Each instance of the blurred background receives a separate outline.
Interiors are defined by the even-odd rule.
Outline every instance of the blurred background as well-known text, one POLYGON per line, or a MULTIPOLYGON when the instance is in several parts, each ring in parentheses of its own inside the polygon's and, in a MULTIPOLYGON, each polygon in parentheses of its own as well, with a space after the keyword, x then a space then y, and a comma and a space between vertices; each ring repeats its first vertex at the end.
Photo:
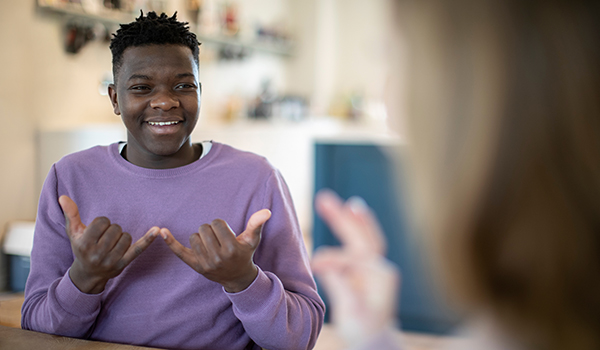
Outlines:
POLYGON ((20 291, 26 276, 32 229, 40 190, 50 166, 63 155, 99 144, 107 144, 127 138, 120 117, 113 115, 106 88, 112 81, 109 41, 118 24, 134 20, 140 10, 177 13, 179 19, 187 21, 202 43, 200 51, 200 78, 203 89, 200 121, 192 137, 194 141, 213 140, 264 155, 282 172, 289 185, 309 251, 322 244, 337 244, 326 228, 312 212, 313 194, 322 187, 331 187, 345 197, 360 195, 375 209, 394 247, 401 243, 404 249, 390 252, 390 258, 399 264, 403 272, 402 323, 416 331, 446 333, 454 320, 433 301, 434 288, 422 272, 419 254, 406 235, 408 224, 399 212, 403 206, 394 195, 396 186, 388 155, 403 146, 402 130, 390 131, 387 124, 388 112, 384 103, 390 67, 391 0, 33 0, 15 1, 1 0, 0 42, 2 46, 0 57, 0 143, 2 147, 0 181, 0 231, 3 236, 3 254, 0 263, 0 291, 20 291))

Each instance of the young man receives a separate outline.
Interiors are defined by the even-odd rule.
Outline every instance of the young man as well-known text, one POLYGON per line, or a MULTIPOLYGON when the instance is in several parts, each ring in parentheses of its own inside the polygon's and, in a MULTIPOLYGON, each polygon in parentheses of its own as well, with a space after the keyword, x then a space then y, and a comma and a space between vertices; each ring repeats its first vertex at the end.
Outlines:
POLYGON ((110 86, 109 93, 115 113, 121 116, 128 131, 127 142, 96 147, 64 157, 52 167, 41 194, 29 275, 22 312, 22 328, 61 335, 165 348, 190 349, 312 349, 322 325, 324 306, 317 293, 290 194, 281 175, 264 158, 217 143, 192 144, 189 138, 199 116, 201 88, 198 78, 198 41, 177 18, 151 12, 128 25, 122 25, 112 41, 114 85, 110 86), (180 243, 189 240, 188 248, 180 243), (153 242, 158 237, 165 242, 153 242))

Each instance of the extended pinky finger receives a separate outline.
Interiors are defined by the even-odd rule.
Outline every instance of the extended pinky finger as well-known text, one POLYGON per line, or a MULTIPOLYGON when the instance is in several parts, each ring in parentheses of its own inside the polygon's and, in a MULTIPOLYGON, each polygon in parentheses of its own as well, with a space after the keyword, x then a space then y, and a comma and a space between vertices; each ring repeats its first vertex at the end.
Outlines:
POLYGON ((160 228, 156 227, 152 227, 146 234, 133 244, 129 248, 123 256, 123 260, 125 263, 127 265, 141 254, 154 240, 158 234, 160 228))
POLYGON ((168 246, 173 252, 179 258, 187 264, 193 266, 195 259, 194 255, 191 249, 184 246, 178 241, 174 238, 171 232, 165 228, 160 229, 160 234, 163 239, 168 246))

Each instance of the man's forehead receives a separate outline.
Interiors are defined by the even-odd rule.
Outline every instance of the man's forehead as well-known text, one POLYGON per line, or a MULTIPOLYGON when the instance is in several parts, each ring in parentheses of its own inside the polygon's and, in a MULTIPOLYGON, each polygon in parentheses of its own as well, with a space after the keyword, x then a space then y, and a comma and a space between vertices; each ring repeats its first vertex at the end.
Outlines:
POLYGON ((125 49, 122 56, 124 64, 126 61, 141 62, 151 59, 154 60, 158 58, 167 59, 183 59, 195 62, 194 56, 192 51, 189 47, 182 45, 172 45, 174 44, 165 45, 151 44, 153 45, 132 46, 125 49))
POLYGON ((128 48, 124 51, 119 73, 132 74, 136 72, 141 72, 153 70, 166 71, 175 70, 178 75, 191 73, 189 74, 198 75, 198 66, 190 48, 182 45, 148 45, 144 46, 133 46, 128 48))

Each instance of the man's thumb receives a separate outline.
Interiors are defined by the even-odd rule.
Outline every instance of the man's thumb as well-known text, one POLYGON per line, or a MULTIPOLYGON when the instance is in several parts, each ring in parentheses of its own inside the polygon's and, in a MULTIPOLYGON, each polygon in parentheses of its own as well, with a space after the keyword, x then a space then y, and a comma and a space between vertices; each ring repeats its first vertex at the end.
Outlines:
POLYGON ((66 222, 65 223, 67 233, 70 237, 78 233, 82 233, 85 228, 85 226, 81 221, 77 205, 72 199, 65 195, 61 195, 58 200, 61 207, 64 213, 66 222))
POLYGON ((256 212, 252 215, 248 221, 245 231, 243 232, 237 237, 238 241, 241 241, 253 247, 256 247, 260 241, 261 235, 262 227, 267 220, 271 217, 271 211, 267 209, 263 209, 256 212))

